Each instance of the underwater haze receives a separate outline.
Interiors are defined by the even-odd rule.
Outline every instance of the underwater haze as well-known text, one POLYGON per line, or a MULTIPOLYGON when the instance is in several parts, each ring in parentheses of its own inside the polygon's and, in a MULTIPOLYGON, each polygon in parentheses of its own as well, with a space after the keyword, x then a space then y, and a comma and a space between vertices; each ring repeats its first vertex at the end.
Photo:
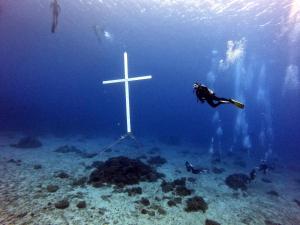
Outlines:
POLYGON ((296 225, 300 224, 300 149, 300 0, 72 0, 0 0, 0 209, 0 224, 155 224, 296 225), (152 79, 129 82, 132 133, 126 134, 126 116, 124 83, 102 85, 102 81, 124 78, 123 52, 128 52, 129 77, 151 75, 152 79), (241 109, 230 103, 213 108, 206 102, 199 101, 193 88, 195 81, 203 84, 215 92, 218 97, 232 98, 244 104, 245 108, 241 109), (131 189, 142 188, 142 193, 132 194, 131 189), (203 203, 198 197, 208 204, 208 209, 203 210, 203 203), (125 181, 117 182, 119 176, 129 178, 125 181), (139 172, 148 170, 152 178, 139 172), (79 202, 85 201, 86 207, 78 207, 79 202), (184 179, 183 186, 177 184, 180 179, 184 179), (166 185, 174 189, 166 192, 166 185), (79 186, 75 183, 83 177, 79 186), (123 169, 126 164, 132 169, 123 169), (140 179, 128 181, 134 177, 140 179))

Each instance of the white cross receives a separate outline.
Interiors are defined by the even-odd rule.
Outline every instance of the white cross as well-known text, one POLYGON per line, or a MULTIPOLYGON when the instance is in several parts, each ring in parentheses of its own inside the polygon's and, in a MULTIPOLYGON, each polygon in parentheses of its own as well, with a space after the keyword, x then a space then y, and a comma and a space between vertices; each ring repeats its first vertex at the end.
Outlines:
POLYGON ((126 111, 127 129, 127 133, 131 133, 131 127, 130 112, 129 93, 129 81, 134 81, 138 80, 151 79, 152 77, 151 75, 141 76, 137 77, 129 78, 128 73, 128 63, 127 52, 124 52, 124 72, 125 74, 124 79, 120 79, 104 81, 101 83, 106 84, 117 83, 124 82, 125 84, 125 89, 126 107, 126 111))

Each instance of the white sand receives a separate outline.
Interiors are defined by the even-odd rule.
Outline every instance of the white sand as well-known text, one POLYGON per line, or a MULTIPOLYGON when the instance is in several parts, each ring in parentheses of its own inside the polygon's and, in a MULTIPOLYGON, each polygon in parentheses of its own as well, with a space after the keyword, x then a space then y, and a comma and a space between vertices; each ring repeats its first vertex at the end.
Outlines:
POLYGON ((190 225, 203 224, 206 218, 212 219, 224 225, 264 225, 266 219, 285 225, 300 225, 300 207, 292 200, 300 198, 300 184, 295 183, 295 179, 299 179, 300 175, 286 169, 281 169, 266 176, 274 183, 265 183, 260 180, 264 176, 259 174, 255 182, 251 184, 246 192, 234 191, 226 186, 224 182, 227 175, 236 172, 249 172, 249 169, 239 169, 233 166, 231 160, 227 161, 228 165, 219 165, 227 170, 221 174, 212 173, 199 175, 190 174, 185 171, 184 162, 189 160, 205 167, 211 167, 209 155, 199 153, 200 149, 189 146, 169 146, 149 140, 143 140, 145 147, 138 149, 134 148, 131 144, 125 143, 116 146, 112 152, 103 153, 91 159, 85 159, 73 153, 64 154, 53 152, 57 147, 67 144, 73 145, 89 152, 98 152, 113 140, 103 138, 93 139, 85 139, 81 137, 58 138, 47 136, 41 138, 44 147, 36 149, 18 149, 9 147, 9 144, 17 142, 21 135, 0 135, 0 224, 7 225, 13 224, 60 225, 72 224, 81 225, 100 225, 104 224, 137 225, 159 224, 190 225), (172 196, 172 193, 162 193, 160 185, 161 181, 153 183, 143 183, 139 185, 143 190, 143 194, 131 197, 124 193, 113 193, 112 187, 95 188, 89 185, 82 187, 71 187, 72 178, 82 176, 88 176, 92 170, 88 170, 84 167, 96 160, 105 160, 113 156, 123 155, 130 157, 136 157, 146 153, 154 146, 161 148, 160 155, 168 159, 168 163, 158 168, 159 172, 166 173, 166 179, 170 181, 176 178, 185 177, 193 177, 197 179, 196 183, 187 182, 187 186, 195 190, 194 195, 201 195, 208 202, 208 210, 204 213, 200 212, 188 213, 184 211, 185 201, 188 197, 183 198, 182 204, 174 207, 169 207, 166 200, 157 201, 154 197, 172 196), (149 199, 151 203, 161 205, 166 211, 166 215, 161 215, 156 212, 154 216, 140 214, 140 209, 147 208, 136 203, 142 196, 149 199), (53 204, 65 197, 69 198, 70 206, 65 209, 56 209, 53 204), (67 179, 61 179, 53 176, 54 172, 61 170, 67 172, 72 177, 67 179), (53 194, 46 191, 47 184, 55 184, 59 186, 59 190, 53 194), (81 200, 85 200, 88 208, 78 209, 75 205, 81 200), (19 166, 14 163, 8 163, 8 159, 23 160, 19 166), (276 190, 280 196, 271 196, 265 193, 272 190, 276 190), (34 164, 41 164, 43 169, 37 170, 33 169, 34 164), (186 149, 193 153, 183 154, 186 149), (100 198, 105 195, 110 196, 105 199, 100 198))

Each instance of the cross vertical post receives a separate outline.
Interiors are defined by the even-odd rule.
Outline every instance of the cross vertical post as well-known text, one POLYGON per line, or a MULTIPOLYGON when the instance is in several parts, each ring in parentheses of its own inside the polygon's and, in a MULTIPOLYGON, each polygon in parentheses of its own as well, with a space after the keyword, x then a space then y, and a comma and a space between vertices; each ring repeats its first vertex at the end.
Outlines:
POLYGON ((125 92, 126 108, 126 112, 127 130, 127 134, 133 137, 131 134, 132 130, 131 129, 131 124, 130 109, 129 86, 129 82, 132 81, 142 80, 146 79, 150 79, 153 77, 150 75, 141 76, 129 78, 128 69, 128 57, 127 52, 124 52, 124 79, 120 79, 103 81, 102 83, 104 84, 119 83, 124 82, 125 86, 125 92))
POLYGON ((125 90, 126 106, 126 112, 127 128, 127 133, 131 133, 131 125, 130 110, 129 93, 128 71, 128 59, 127 52, 125 52, 124 55, 124 65, 125 81, 125 90))

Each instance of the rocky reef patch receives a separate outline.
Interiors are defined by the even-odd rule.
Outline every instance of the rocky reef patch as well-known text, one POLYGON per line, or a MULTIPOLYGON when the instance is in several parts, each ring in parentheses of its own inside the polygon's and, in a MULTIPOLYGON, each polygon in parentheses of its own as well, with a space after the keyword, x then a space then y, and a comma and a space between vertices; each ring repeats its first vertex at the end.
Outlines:
POLYGON ((241 173, 235 173, 237 174, 232 174, 228 176, 225 180, 226 185, 231 188, 235 190, 241 189, 242 190, 247 190, 247 186, 248 186, 250 180, 248 176, 248 175, 241 173))
POLYGON ((26 136, 28 137, 24 137, 19 140, 18 143, 14 144, 12 144, 9 146, 16 148, 30 149, 31 148, 38 148, 42 146, 42 145, 41 141, 37 138, 36 137, 26 136))
POLYGON ((164 177, 164 174, 158 173, 155 169, 148 165, 137 159, 132 159, 122 156, 110 158, 101 165, 100 165, 90 174, 88 183, 95 187, 99 187, 105 185, 115 185, 121 187, 128 185, 138 184, 140 182, 152 182, 156 181, 160 178, 164 177))

